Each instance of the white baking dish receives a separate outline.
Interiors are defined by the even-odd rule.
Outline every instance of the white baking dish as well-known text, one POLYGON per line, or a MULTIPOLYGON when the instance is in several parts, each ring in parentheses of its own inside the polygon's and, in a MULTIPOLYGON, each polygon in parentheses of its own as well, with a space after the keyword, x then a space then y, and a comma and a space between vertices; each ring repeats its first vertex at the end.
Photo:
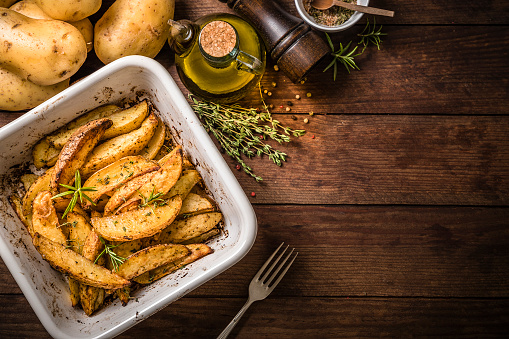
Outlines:
MULTIPOLYGON (((106 338, 115 336, 176 300, 238 262, 250 249, 256 237, 257 223, 253 209, 241 187, 170 75, 158 62, 142 56, 130 56, 118 60, 104 67, 0 129, 0 251, 0 255, 43 325, 52 336, 58 338, 106 338), (136 299, 123 308, 118 300, 88 318, 81 309, 73 309, 70 304, 68 285, 62 274, 53 270, 41 257, 31 243, 31 239, 8 202, 8 197, 15 188, 12 181, 13 166, 29 162, 31 158, 31 148, 42 136, 58 128, 86 111, 103 104, 117 102, 125 98, 133 99, 140 94, 148 96, 157 109, 161 118, 170 128, 175 140, 196 165, 212 195, 225 217, 225 232, 209 243, 215 252, 133 294, 136 299)), ((168 327, 172 320, 168 318, 168 327)))

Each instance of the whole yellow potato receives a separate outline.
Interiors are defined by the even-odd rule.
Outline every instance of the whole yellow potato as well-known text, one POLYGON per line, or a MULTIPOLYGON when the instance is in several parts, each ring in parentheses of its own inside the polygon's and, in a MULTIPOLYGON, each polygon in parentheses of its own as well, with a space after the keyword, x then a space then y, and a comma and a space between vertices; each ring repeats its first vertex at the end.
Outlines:
POLYGON ((14 111, 30 109, 36 106, 67 88, 69 85, 69 79, 63 81, 54 85, 46 86, 37 85, 27 80, 25 80, 15 74, 4 69, 0 68, 0 110, 14 111))
MULTIPOLYGON (((9 9, 13 10, 19 13, 34 19, 53 19, 40 8, 37 4, 37 0, 22 0, 12 5, 9 9)), ((76 27, 82 34, 85 39, 87 46, 87 51, 90 52, 93 47, 93 26, 91 22, 87 17, 78 21, 69 21, 69 23, 76 27)))
POLYGON ((117 0, 113 4, 98 21, 94 28, 94 48, 99 59, 106 64, 127 55, 141 55, 153 58, 157 55, 164 45, 169 35, 169 29, 168 20, 173 18, 175 4, 174 0, 117 0))
POLYGON ((97 12, 100 8, 102 4, 102 0, 36 0, 39 7, 52 18, 65 21, 77 21, 85 18, 97 12))
POLYGON ((79 30, 70 24, 62 21, 33 19, 6 8, 0 8, 0 66, 35 84, 42 85, 53 85, 69 78, 77 72, 87 57, 87 49, 85 40, 79 30))

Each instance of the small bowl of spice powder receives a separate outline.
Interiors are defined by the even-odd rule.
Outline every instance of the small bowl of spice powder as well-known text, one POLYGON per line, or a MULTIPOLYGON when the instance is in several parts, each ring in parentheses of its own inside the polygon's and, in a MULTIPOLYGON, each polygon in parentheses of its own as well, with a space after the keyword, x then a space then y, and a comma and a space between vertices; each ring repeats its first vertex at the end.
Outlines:
MULTIPOLYGON (((295 0, 295 4, 298 12, 302 19, 315 29, 327 32, 337 32, 345 30, 354 25, 363 15, 363 13, 346 9, 338 6, 333 6, 326 10, 320 10, 313 8, 311 4, 313 0, 295 0)), ((361 5, 368 6, 370 0, 342 0, 345 2, 355 3, 361 5)))

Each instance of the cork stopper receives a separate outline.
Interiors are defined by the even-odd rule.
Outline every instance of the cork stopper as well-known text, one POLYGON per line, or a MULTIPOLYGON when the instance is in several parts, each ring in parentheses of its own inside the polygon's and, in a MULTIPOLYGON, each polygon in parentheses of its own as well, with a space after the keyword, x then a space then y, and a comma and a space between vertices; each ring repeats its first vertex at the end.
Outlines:
POLYGON ((226 56, 235 48, 237 39, 236 32, 230 24, 226 22, 217 20, 218 21, 213 21, 204 26, 200 34, 200 44, 203 51, 212 57, 219 58, 226 56))

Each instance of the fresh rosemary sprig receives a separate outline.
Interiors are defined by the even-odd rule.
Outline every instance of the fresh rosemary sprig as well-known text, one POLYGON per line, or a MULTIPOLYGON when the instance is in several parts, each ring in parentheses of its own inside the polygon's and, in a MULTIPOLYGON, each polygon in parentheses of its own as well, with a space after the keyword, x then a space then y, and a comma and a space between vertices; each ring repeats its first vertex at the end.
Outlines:
POLYGON ((333 59, 327 67, 325 68, 323 72, 327 71, 329 68, 333 67, 333 77, 334 81, 336 80, 338 63, 342 63, 350 74, 350 68, 359 70, 359 67, 355 64, 354 58, 360 55, 362 53, 354 54, 359 46, 355 46, 351 51, 348 51, 352 42, 351 40, 344 48, 341 42, 339 48, 336 52, 334 49, 334 46, 331 39, 327 33, 325 34, 332 52, 331 53, 333 59))
POLYGON ((121 244, 114 245, 108 244, 107 244, 105 240, 101 237, 99 237, 100 241, 102 242, 104 246, 104 250, 98 255, 94 262, 95 264, 99 260, 102 255, 104 254, 108 255, 114 268, 114 271, 118 271, 119 266, 123 264, 125 262, 126 258, 124 258, 116 254, 113 250, 116 247, 121 244))
POLYGON ((75 179, 74 186, 63 184, 59 184, 63 187, 68 189, 68 191, 63 192, 52 197, 51 199, 54 199, 72 194, 74 194, 70 201, 62 217, 62 220, 70 212, 72 212, 79 198, 81 204, 84 198, 89 201, 95 206, 96 204, 83 192, 88 191, 96 191, 96 187, 81 187, 81 177, 79 171, 80 170, 76 170, 75 175, 75 179))
POLYGON ((262 99, 264 110, 260 111, 253 108, 245 108, 238 105, 222 105, 211 102, 201 101, 190 95, 190 97, 193 102, 192 106, 195 112, 202 122, 206 130, 214 135, 226 153, 237 161, 245 172, 250 175, 257 181, 264 180, 259 176, 254 174, 250 166, 247 165, 242 158, 242 154, 248 157, 267 155, 276 165, 281 166, 286 159, 287 154, 275 149, 264 141, 267 137, 280 143, 290 142, 290 135, 297 137, 301 136, 305 134, 305 130, 295 130, 281 125, 280 121, 272 118, 271 114, 262 99))
POLYGON ((159 205, 163 205, 165 202, 165 200, 160 198, 163 194, 162 192, 159 192, 155 194, 154 195, 155 187, 154 185, 152 192, 151 192, 149 197, 145 197, 138 189, 137 191, 143 200, 143 202, 138 206, 141 208, 148 206, 149 206, 155 216, 155 212, 150 204, 151 203, 153 202, 156 208, 159 205))
POLYGON ((364 46, 361 53, 363 53, 367 46, 371 43, 378 47, 376 48, 380 51, 380 44, 382 43, 381 36, 387 35, 387 33, 382 33, 381 31, 383 26, 380 26, 377 31, 376 23, 376 19, 373 17, 373 26, 371 27, 368 19, 364 29, 358 36, 362 38, 358 44, 364 46))
POLYGON ((323 72, 324 72, 333 67, 333 79, 336 80, 337 74, 337 67, 338 63, 342 63, 350 74, 350 69, 354 69, 361 70, 356 64, 354 58, 364 53, 367 47, 370 43, 375 45, 379 51, 381 42, 382 44, 381 36, 388 35, 381 32, 382 26, 377 29, 375 18, 372 27, 368 20, 364 30, 358 35, 361 39, 358 45, 363 45, 363 49, 360 53, 354 54, 357 50, 358 46, 349 51, 352 41, 349 42, 344 48, 341 42, 339 48, 336 52, 329 34, 325 33, 329 45, 331 49, 331 54, 333 59, 323 72))

